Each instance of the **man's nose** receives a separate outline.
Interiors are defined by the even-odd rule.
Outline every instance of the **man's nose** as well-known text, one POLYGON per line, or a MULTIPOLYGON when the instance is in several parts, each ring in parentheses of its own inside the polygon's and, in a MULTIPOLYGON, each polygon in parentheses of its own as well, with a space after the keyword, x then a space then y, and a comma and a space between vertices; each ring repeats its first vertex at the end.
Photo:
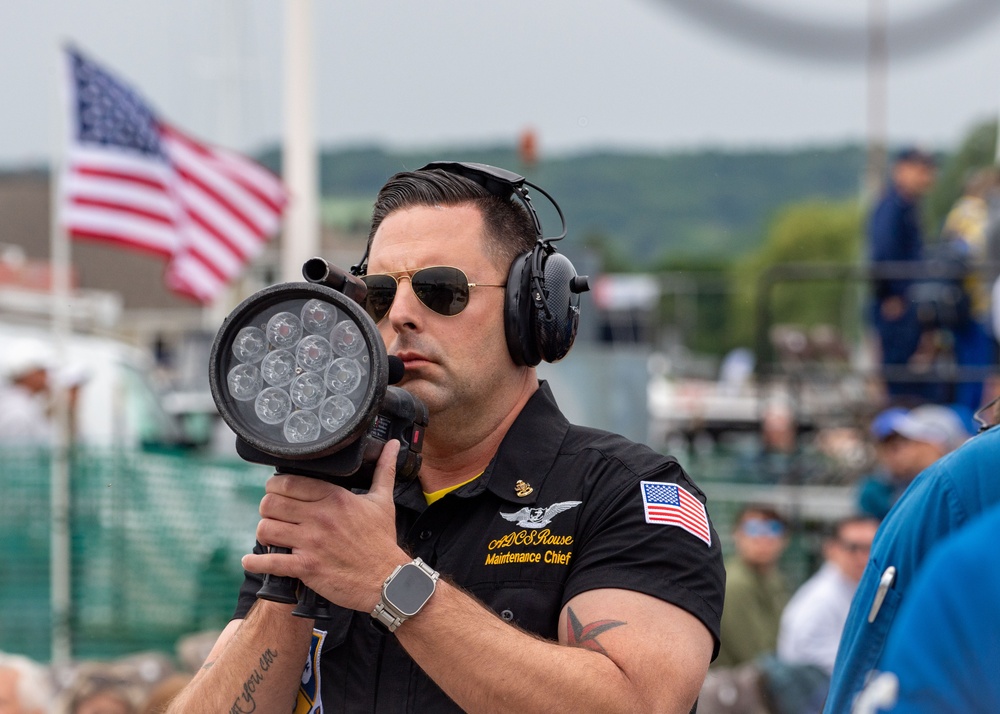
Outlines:
POLYGON ((388 314, 391 323, 412 323, 414 319, 414 313, 423 307, 413 290, 410 278, 404 275, 397 278, 397 286, 396 293, 388 314))

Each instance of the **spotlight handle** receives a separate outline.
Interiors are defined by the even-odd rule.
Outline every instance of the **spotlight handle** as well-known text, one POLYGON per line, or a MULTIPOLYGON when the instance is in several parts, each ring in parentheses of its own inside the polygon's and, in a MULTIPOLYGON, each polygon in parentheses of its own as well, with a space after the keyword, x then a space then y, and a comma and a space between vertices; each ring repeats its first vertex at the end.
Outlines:
MULTIPOLYGON (((266 600, 288 604, 298 604, 292 614, 296 616, 311 619, 328 619, 330 615, 329 602, 302 583, 299 579, 285 576, 277 576, 265 574, 262 587, 257 591, 257 597, 266 600)), ((289 548, 269 545, 268 552, 287 554, 292 552, 289 548)))
POLYGON ((299 590, 298 605, 293 611, 293 615, 309 619, 329 619, 331 615, 329 604, 327 600, 308 587, 301 585, 299 590))
MULTIPOLYGON (((311 619, 328 619, 331 615, 328 601, 303 584, 299 579, 286 576, 276 576, 265 573, 262 586, 257 593, 258 598, 281 603, 297 605, 292 614, 296 616, 311 619)), ((293 551, 289 547, 277 546, 268 546, 268 553, 289 554, 293 551)), ((279 467, 275 471, 275 475, 286 473, 305 475, 300 472, 283 469, 279 467)))
MULTIPOLYGON (((258 598, 286 604, 294 604, 299 602, 298 590, 303 587, 298 579, 285 576, 275 576, 265 573, 262 586, 257 593, 258 598)), ((291 554, 291 548, 276 546, 268 546, 268 553, 291 554)))

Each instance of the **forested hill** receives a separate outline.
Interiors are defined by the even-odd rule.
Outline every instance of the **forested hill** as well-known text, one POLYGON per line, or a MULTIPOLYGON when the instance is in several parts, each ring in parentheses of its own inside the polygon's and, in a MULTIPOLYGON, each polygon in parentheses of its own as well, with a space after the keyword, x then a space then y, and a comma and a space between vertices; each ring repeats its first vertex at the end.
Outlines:
MULTIPOLYGON (((425 152, 394 152, 373 148, 324 151, 321 161, 321 184, 324 197, 371 199, 388 176, 397 171, 415 168, 436 159, 475 161, 504 167, 521 173, 557 198, 571 229, 568 242, 602 241, 621 259, 649 266, 665 258, 694 257, 730 259, 759 245, 767 223, 776 210, 789 203, 816 198, 840 200, 859 196, 865 158, 863 146, 856 145, 779 151, 726 152, 716 151, 652 154, 600 152, 545 159, 530 167, 522 166, 514 148, 467 147, 425 152)), ((554 214, 544 213, 545 198, 532 194, 549 233, 557 231, 554 214)), ((277 165, 277 152, 270 152, 263 160, 275 169, 277 165)))

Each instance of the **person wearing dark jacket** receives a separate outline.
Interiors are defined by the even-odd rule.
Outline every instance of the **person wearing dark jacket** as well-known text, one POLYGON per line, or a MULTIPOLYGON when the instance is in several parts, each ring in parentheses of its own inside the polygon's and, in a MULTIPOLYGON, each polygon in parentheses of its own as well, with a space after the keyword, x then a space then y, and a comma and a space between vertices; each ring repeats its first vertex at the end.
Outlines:
MULTIPOLYGON (((878 337, 882 366, 891 368, 907 365, 919 346, 921 330, 916 307, 908 294, 913 278, 879 273, 888 269, 887 264, 914 263, 915 269, 923 259, 923 241, 919 217, 920 201, 930 188, 935 177, 935 164, 932 156, 916 148, 908 148, 897 155, 886 190, 872 212, 868 227, 869 257, 874 273, 874 299, 871 311, 871 321, 878 337)), ((924 397, 922 385, 888 374, 886 380, 886 390, 891 397, 909 396, 924 397)))

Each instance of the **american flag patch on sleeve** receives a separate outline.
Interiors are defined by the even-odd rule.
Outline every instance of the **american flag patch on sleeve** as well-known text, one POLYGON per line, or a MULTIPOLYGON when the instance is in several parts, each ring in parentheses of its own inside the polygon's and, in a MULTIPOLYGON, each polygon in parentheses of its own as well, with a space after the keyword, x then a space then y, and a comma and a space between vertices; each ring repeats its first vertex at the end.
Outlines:
POLYGON ((695 497, 679 485, 668 483, 641 481, 640 485, 646 522, 652 524, 662 524, 680 527, 711 546, 711 532, 707 513, 703 504, 695 497))

